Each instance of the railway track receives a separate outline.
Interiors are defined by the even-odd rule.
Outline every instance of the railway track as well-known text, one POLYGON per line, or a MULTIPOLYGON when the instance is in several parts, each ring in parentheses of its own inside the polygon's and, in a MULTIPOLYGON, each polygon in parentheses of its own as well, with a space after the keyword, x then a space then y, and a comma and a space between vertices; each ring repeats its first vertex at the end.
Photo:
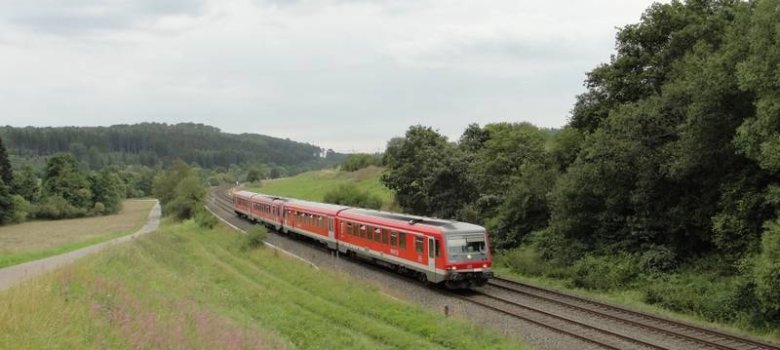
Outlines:
POLYGON ((650 314, 599 302, 593 300, 530 285, 521 282, 500 278, 494 278, 489 283, 490 287, 519 295, 527 299, 534 299, 544 303, 557 305, 566 309, 591 315, 596 320, 610 321, 626 325, 634 329, 639 329, 665 337, 670 337, 688 345, 690 349, 750 350, 780 350, 778 346, 722 332, 716 331, 650 314))
MULTIPOLYGON (((647 349, 660 350, 683 349, 748 350, 780 350, 779 346, 676 321, 650 314, 631 310, 616 306, 507 279, 496 277, 481 289, 461 292, 441 291, 444 293, 469 303, 475 304, 501 314, 527 322, 605 349, 647 349)), ((227 213, 233 213, 232 198, 228 190, 223 188, 213 191, 212 203, 227 213)))

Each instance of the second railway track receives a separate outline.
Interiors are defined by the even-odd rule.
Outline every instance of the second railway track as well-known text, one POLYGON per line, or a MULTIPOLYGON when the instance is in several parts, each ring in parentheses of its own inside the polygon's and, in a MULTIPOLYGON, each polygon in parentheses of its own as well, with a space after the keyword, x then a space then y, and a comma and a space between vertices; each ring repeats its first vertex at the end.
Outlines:
POLYGON ((503 278, 494 278, 489 283, 490 287, 499 289, 576 311, 592 315, 596 318, 609 320, 645 330, 662 336, 675 338, 689 345, 691 349, 748 350, 780 350, 780 347, 771 344, 697 326, 642 312, 632 310, 580 297, 503 278))

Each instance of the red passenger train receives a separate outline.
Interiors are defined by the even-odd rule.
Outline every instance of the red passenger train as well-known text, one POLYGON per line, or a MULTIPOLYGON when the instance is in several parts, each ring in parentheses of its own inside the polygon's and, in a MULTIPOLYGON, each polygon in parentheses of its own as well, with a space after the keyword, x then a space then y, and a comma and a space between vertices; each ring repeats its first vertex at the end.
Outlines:
POLYGON ((238 191, 233 194, 234 211, 239 216, 260 223, 284 233, 292 232, 314 239, 343 254, 370 259, 379 264, 416 275, 421 280, 444 285, 450 288, 465 288, 484 285, 492 275, 492 260, 487 233, 483 227, 461 222, 408 215, 278 197, 245 191, 238 191))

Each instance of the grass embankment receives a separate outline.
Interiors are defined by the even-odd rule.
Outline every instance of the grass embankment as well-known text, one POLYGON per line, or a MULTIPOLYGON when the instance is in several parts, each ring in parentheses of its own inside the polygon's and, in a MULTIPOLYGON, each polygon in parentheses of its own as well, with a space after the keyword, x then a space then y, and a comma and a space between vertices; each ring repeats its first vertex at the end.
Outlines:
POLYGON ((154 202, 149 200, 125 200, 122 209, 118 214, 104 216, 64 220, 42 221, 36 221, 0 227, 0 268, 39 259, 64 253, 102 242, 134 232, 141 228, 145 223, 154 202))
POLYGON ((69 268, 0 294, 0 346, 8 348, 270 348, 332 349, 433 348, 471 349, 524 347, 461 320, 450 318, 386 297, 377 288, 363 285, 340 273, 319 270, 268 249, 246 250, 246 237, 220 226, 212 230, 201 229, 194 223, 173 224, 165 221, 160 231, 86 259, 69 268))
POLYGON ((261 186, 248 186, 248 190, 269 194, 322 202, 325 194, 344 184, 354 184, 357 189, 379 196, 383 202, 382 209, 390 209, 393 201, 393 193, 381 183, 380 178, 384 169, 376 166, 370 166, 353 172, 347 172, 330 169, 306 172, 293 177, 264 181, 261 186))

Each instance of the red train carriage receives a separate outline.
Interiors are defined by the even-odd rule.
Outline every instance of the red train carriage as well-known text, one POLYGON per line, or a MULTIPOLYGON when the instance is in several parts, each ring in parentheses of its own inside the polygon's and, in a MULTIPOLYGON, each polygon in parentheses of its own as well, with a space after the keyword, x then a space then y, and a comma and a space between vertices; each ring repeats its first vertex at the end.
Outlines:
POLYGON ((292 232, 312 238, 325 244, 330 248, 349 255, 357 255, 403 271, 410 271, 422 280, 434 283, 442 283, 452 288, 462 288, 485 284, 492 275, 492 260, 487 233, 483 227, 467 223, 370 210, 313 202, 272 197, 241 190, 234 195, 235 212, 239 215, 258 221, 283 232, 292 232))
POLYGON ((297 200, 288 200, 284 206, 282 232, 294 232, 311 238, 327 244, 330 249, 337 249, 336 226, 335 221, 339 212, 349 209, 350 207, 321 203, 297 200))
POLYGON ((258 195, 257 193, 246 191, 238 191, 233 193, 233 200, 234 212, 240 217, 250 218, 251 214, 252 202, 252 198, 258 195))
POLYGON ((462 288, 485 284, 492 275, 492 259, 489 251, 487 234, 483 227, 461 222, 362 209, 350 209, 339 213, 338 249, 343 253, 359 255, 370 258, 399 269, 406 269, 414 272, 420 279, 434 283, 443 283, 452 288, 462 288))
POLYGON ((257 222, 262 222, 268 225, 273 225, 277 221, 273 210, 275 197, 259 194, 251 198, 251 212, 250 218, 257 222))

